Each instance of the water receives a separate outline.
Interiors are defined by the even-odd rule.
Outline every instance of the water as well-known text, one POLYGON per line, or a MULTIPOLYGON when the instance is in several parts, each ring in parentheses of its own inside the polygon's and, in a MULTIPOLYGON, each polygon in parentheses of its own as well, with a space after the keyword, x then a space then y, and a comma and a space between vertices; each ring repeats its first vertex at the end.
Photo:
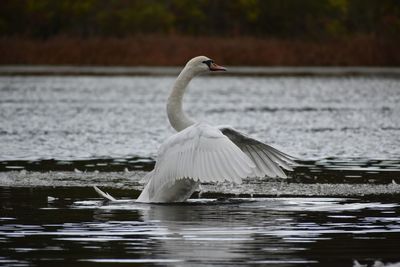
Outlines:
MULTIPOLYGON (((380 77, 227 77, 211 76, 194 80, 185 99, 185 108, 192 117, 217 125, 228 124, 302 159, 317 159, 329 157, 341 158, 392 159, 399 157, 400 137, 400 79, 380 77)), ((161 142, 173 133, 165 115, 165 103, 174 77, 84 77, 79 76, 67 77, 0 76, 0 160, 73 159, 100 158, 104 157, 123 158, 136 156, 145 157, 154 157, 161 142)))
POLYGON ((396 76, 263 76, 251 77, 223 76, 201 77, 193 82, 185 99, 185 108, 192 117, 214 124, 228 124, 299 158, 299 164, 287 179, 247 179, 242 185, 220 184, 204 184, 186 204, 162 205, 146 205, 133 202, 143 188, 140 179, 153 168, 157 147, 173 132, 166 119, 165 102, 174 77, 170 76, 0 76, 0 266, 127 266, 356 266, 360 264, 382 266, 400 262, 400 107, 400 79, 396 76), (123 201, 103 202, 95 193, 91 185, 97 185, 123 201))
MULTIPOLYGON (((353 260, 370 265, 379 260, 386 263, 399 261, 400 220, 399 216, 400 206, 398 201, 386 200, 335 198, 304 198, 210 199, 191 199, 188 204, 156 205, 138 204, 127 200, 114 203, 104 202, 95 197, 93 190, 79 188, 33 189, 1 188, 2 211, 0 230, 0 260, 4 266, 123 266, 127 265, 140 266, 333 266, 353 266, 353 260)), ((118 194, 131 194, 127 190, 118 194)))

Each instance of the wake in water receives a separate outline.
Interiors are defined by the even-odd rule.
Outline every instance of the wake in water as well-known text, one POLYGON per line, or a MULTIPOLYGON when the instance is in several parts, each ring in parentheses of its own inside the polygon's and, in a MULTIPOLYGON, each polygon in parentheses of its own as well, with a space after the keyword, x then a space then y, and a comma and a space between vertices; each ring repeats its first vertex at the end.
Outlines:
POLYGON ((400 262, 394 263, 388 263, 384 264, 384 263, 380 261, 376 261, 370 265, 368 264, 361 264, 356 260, 354 260, 353 265, 353 267, 385 267, 400 267, 400 262))

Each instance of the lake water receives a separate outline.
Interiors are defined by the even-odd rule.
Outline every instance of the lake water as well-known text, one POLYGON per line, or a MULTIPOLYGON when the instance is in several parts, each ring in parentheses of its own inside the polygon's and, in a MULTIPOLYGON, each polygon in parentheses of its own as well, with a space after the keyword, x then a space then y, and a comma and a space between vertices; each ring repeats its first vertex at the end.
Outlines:
POLYGON ((288 179, 247 179, 242 185, 218 184, 204 184, 188 203, 169 205, 146 205, 133 202, 144 186, 138 182, 153 166, 158 146, 173 132, 166 119, 165 102, 175 77, 167 75, 147 76, 38 76, 0 75, 0 266, 128 266, 339 266, 376 265, 400 262, 400 80, 398 76, 371 75, 351 76, 204 76, 192 81, 185 100, 185 109, 194 118, 214 124, 229 124, 298 158, 298 165, 288 179), (98 185, 123 201, 103 202, 94 192, 91 185, 98 185))

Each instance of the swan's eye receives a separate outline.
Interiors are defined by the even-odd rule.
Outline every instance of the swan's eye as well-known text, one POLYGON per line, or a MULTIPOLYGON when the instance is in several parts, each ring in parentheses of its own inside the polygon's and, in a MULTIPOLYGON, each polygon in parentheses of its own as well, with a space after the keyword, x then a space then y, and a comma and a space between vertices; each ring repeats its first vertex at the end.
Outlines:
POLYGON ((203 61, 202 63, 206 64, 210 69, 212 63, 214 63, 214 61, 210 59, 210 60, 203 61))

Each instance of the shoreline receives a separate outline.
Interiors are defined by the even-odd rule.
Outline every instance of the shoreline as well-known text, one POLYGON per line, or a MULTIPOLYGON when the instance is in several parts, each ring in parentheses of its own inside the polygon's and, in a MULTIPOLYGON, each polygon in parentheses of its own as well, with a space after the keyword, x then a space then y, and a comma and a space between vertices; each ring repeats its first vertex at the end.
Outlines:
POLYGON ((12 65, 61 66, 127 66, 131 67, 142 66, 150 67, 165 66, 181 66, 194 56, 203 55, 209 56, 219 63, 225 66, 293 67, 307 66, 312 67, 326 66, 335 67, 339 66, 348 67, 358 66, 373 67, 381 66, 394 67, 400 67, 400 55, 398 51, 400 40, 383 39, 369 35, 353 36, 346 38, 319 40, 308 40, 286 39, 243 37, 179 36, 146 35, 142 36, 129 36, 120 38, 104 37, 95 37, 85 38, 62 36, 55 36, 44 40, 19 37, 0 37, 0 66, 12 65))
MULTIPOLYGON (((157 67, 139 66, 135 67, 127 66, 77 66, 61 65, 57 66, 47 65, 4 65, 0 67, 0 76, 78 76, 177 76, 182 67, 172 67, 168 66, 162 67, 157 67)), ((346 67, 334 67, 330 66, 312 67, 270 67, 248 66, 236 66, 228 67, 228 71, 223 73, 219 73, 219 75, 226 76, 387 76, 400 77, 400 67, 366 67, 362 66, 346 67)))

